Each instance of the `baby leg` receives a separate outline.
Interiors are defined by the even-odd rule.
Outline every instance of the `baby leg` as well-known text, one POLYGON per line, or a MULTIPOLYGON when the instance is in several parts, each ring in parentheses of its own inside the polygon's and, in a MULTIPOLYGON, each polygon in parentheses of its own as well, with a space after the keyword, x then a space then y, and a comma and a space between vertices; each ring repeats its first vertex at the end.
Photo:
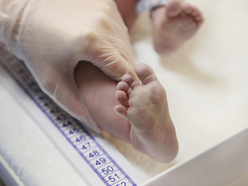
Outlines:
POLYGON ((178 146, 174 127, 170 118, 168 110, 165 92, 164 90, 155 77, 156 77, 152 70, 147 65, 138 65, 136 68, 136 72, 143 84, 142 86, 135 82, 129 75, 125 75, 119 84, 108 77, 96 67, 89 63, 83 62, 77 66, 75 73, 75 79, 80 92, 90 112, 96 121, 102 128, 102 129, 123 140, 132 144, 135 149, 147 154, 157 160, 163 162, 171 161, 176 155, 178 150, 178 146), (118 91, 115 89, 117 84, 118 91), (138 98, 135 103, 136 98, 138 98))
POLYGON ((75 73, 75 79, 79 92, 84 100, 86 105, 90 112, 92 116, 102 129, 106 131, 112 135, 121 139, 129 143, 129 138, 130 124, 126 119, 122 118, 116 114, 114 110, 114 106, 118 104, 115 95, 117 82, 111 79, 107 76, 100 70, 96 67, 90 63, 86 62, 79 62, 76 68, 75 73))

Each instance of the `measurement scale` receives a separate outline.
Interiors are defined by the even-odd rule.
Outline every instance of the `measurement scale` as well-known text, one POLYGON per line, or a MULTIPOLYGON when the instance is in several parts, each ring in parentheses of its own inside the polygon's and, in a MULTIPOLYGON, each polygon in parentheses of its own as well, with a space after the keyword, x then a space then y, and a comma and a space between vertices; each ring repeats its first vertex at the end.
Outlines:
POLYGON ((66 156, 66 157, 72 164, 77 171, 79 175, 91 185, 95 185, 99 186, 103 185, 116 186, 133 186, 142 183, 144 180, 122 155, 105 139, 100 135, 93 132, 83 126, 79 122, 64 111, 51 100, 46 94, 42 92, 35 80, 22 62, 15 58, 12 54, 8 52, 3 44, 0 44, 0 77, 6 87, 37 122, 40 126, 48 135, 52 140, 66 156))

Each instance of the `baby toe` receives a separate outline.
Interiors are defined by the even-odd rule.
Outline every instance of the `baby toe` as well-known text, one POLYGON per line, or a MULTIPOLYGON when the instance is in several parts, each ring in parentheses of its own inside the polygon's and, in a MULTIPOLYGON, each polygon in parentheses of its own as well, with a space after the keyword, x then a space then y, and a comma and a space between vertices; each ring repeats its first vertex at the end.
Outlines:
POLYGON ((122 81, 123 82, 119 82, 117 85, 117 90, 122 90, 120 91, 128 92, 130 87, 129 86, 126 82, 122 81))
POLYGON ((187 14, 191 15, 191 16, 196 18, 194 19, 202 19, 202 15, 199 9, 189 4, 187 4, 185 3, 182 8, 183 8, 183 11, 187 14))
POLYGON ((166 9, 166 15, 169 17, 174 17, 180 14, 181 10, 181 4, 179 0, 172 0, 167 4, 166 9))
POLYGON ((136 82, 130 74, 126 74, 122 77, 122 81, 126 83, 127 83, 127 85, 131 87, 133 90, 134 87, 139 85, 138 82, 136 82))
POLYGON ((119 90, 116 92, 116 98, 119 103, 125 107, 128 107, 128 97, 126 93, 126 92, 119 90))
POLYGON ((155 76, 154 72, 151 67, 146 64, 142 63, 141 63, 137 65, 136 64, 135 71, 141 81, 143 85, 145 85, 153 81, 156 81, 157 79, 156 74, 155 76))
POLYGON ((126 107, 125 107, 122 105, 118 105, 114 107, 115 112, 120 116, 123 117, 127 116, 126 115, 126 109, 127 111, 126 107))

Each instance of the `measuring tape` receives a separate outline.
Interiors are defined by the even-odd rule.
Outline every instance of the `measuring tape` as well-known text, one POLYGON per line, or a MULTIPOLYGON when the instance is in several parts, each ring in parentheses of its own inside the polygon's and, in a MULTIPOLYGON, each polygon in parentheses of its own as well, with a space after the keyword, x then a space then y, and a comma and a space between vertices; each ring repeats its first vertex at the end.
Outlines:
POLYGON ((79 122, 64 111, 52 100, 44 93, 43 93, 34 79, 23 63, 17 59, 7 51, 4 45, 0 43, 0 66, 3 67, 0 74, 4 84, 21 104, 55 143, 66 156, 68 160, 72 163, 84 180, 85 180, 91 185, 95 185, 99 186, 103 185, 120 186, 133 186, 142 183, 144 180, 133 168, 129 163, 109 142, 100 135, 93 132, 87 129, 79 122))

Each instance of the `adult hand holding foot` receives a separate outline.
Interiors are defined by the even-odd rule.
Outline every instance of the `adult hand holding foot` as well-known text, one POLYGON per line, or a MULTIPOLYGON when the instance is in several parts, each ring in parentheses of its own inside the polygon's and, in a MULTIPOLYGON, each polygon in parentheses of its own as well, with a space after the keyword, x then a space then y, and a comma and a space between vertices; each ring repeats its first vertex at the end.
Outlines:
MULTIPOLYGON (((165 91, 150 67, 144 64, 140 64, 134 67, 134 55, 130 44, 130 40, 124 20, 127 26, 131 27, 136 18, 135 7, 138 0, 111 0, 53 0, 0 0, 0 38, 16 56, 23 60, 43 90, 68 112, 88 126, 96 131, 100 131, 100 128, 121 139, 132 144, 134 148, 162 162, 167 162, 172 160, 178 152, 178 145, 175 128, 170 117, 165 91), (118 83, 112 79, 122 80, 118 83)), ((201 13, 197 8, 187 3, 182 3, 178 0, 171 0, 163 6, 153 8, 151 13, 154 45, 156 50, 159 54, 169 54, 173 52, 194 35, 203 21, 201 13)))
POLYGON ((43 90, 56 102, 69 113, 92 129, 99 132, 100 128, 91 115, 78 91, 74 78, 74 69, 79 61, 89 61, 100 69, 111 78, 116 80, 121 78, 127 72, 135 78, 138 78, 134 71, 134 55, 130 43, 130 39, 126 28, 113 0, 101 0, 100 4, 98 0, 75 0, 73 1, 67 0, 0 0, 0 40, 19 58, 25 63, 43 90))

